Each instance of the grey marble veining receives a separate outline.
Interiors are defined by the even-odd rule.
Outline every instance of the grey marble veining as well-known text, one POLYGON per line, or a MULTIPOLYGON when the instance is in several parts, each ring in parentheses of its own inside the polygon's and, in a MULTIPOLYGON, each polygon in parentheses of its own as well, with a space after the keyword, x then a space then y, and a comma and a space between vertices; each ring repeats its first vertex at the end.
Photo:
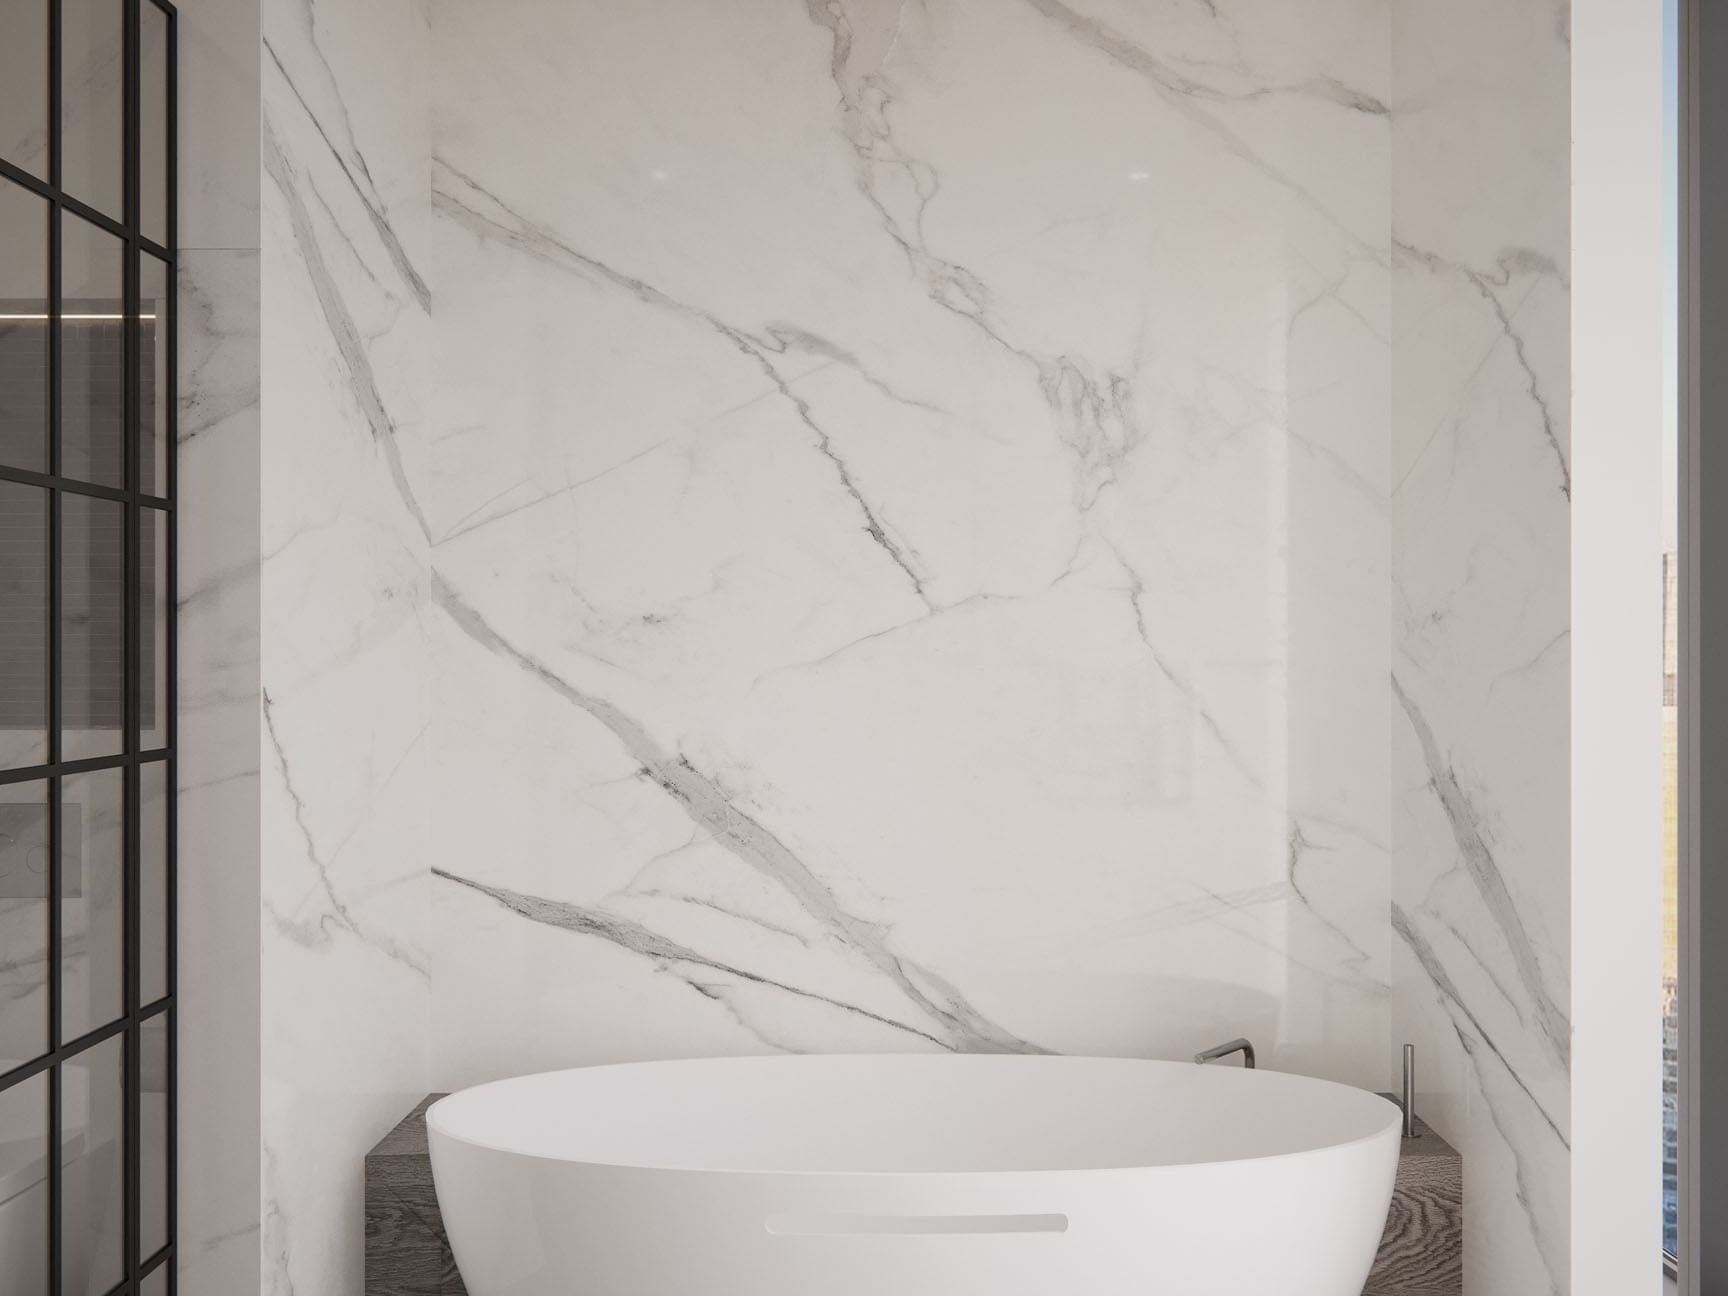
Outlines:
POLYGON ((1089 0, 810 0, 773 4, 268 0, 261 41, 209 26, 210 49, 248 57, 185 63, 195 137, 263 186, 194 177, 207 260, 187 259, 182 474, 252 472, 264 482, 248 547, 222 544, 237 519, 205 513, 182 587, 188 713, 181 814, 214 860, 249 813, 262 851, 259 948, 208 947, 213 988, 260 975, 263 1202, 227 1186, 190 1205, 184 1290, 224 1290, 261 1244, 266 1292, 351 1291, 360 1272, 354 1159, 424 1090, 607 1057, 904 1048, 1180 1054, 1245 1030, 1282 1066, 1382 1088, 1392 1039, 1416 1039, 1435 1087, 1421 1102, 1473 1163, 1467 1279, 1482 1291, 1565 1291, 1569 1028, 1564 872, 1567 438, 1564 34, 1550 4, 1236 0, 1148 7, 1089 0), (268 337, 262 374, 228 362, 258 336, 235 302, 251 256, 268 337), (248 65, 264 76, 265 122, 215 108, 248 65))
POLYGON ((1389 12, 1373 0, 1191 6, 821 0, 720 13, 678 0, 586 6, 508 0, 434 8, 433 250, 420 259, 433 301, 432 469, 416 492, 431 545, 434 1078, 448 1086, 606 1056, 914 1047, 1178 1055, 1248 1029, 1291 1067, 1382 1087, 1389 1023, 1388 580, 1389 12), (537 145, 556 123, 559 165, 537 145))
MULTIPOLYGON (((495 655, 512 659, 562 697, 600 722, 641 765, 642 776, 658 786, 685 810, 696 827, 788 895, 831 938, 880 971, 939 1033, 907 1027, 924 1040, 962 1051, 1040 1051, 985 1019, 953 988, 930 970, 908 965, 886 945, 882 929, 847 912, 830 889, 772 831, 738 808, 724 790, 684 757, 660 751, 643 727, 606 700, 584 695, 505 642, 440 580, 435 579, 434 599, 468 635, 495 655)), ((593 917, 578 923, 571 907, 503 892, 437 869, 438 875, 482 891, 527 917, 593 935, 609 929, 620 945, 664 962, 704 962, 704 957, 657 940, 650 931, 627 937, 628 925, 593 917)))
POLYGON ((1426 1085, 1420 1104, 1471 1164, 1465 1287, 1480 1292, 1563 1293, 1570 1289, 1570 885, 1569 881, 1570 549, 1569 370, 1570 50, 1550 0, 1398 6, 1394 30, 1393 507, 1394 666, 1392 911, 1394 1039, 1416 1043, 1426 1085))
POLYGON ((429 252, 431 135, 427 11, 419 0, 346 5, 317 0, 266 0, 260 31, 263 375, 259 518, 261 646, 257 709, 261 828, 261 1243, 262 1290, 274 1296, 308 1292, 354 1293, 361 1285, 359 1158, 427 1086, 429 761, 428 543, 421 502, 425 473, 429 300, 422 267, 429 252))

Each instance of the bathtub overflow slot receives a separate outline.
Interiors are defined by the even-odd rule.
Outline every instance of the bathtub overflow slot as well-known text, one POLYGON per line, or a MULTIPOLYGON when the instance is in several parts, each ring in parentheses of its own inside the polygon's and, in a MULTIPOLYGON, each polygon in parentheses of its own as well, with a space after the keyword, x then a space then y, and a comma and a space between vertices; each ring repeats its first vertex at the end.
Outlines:
POLYGON ((1066 1233, 1070 1221, 1065 1214, 929 1215, 827 1215, 771 1214, 765 1220, 766 1232, 781 1236, 903 1236, 1066 1233))

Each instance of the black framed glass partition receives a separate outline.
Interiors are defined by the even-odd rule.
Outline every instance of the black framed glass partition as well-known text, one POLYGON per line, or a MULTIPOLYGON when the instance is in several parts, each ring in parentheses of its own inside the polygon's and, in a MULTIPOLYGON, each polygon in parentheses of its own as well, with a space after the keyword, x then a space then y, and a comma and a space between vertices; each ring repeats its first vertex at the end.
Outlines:
POLYGON ((175 9, 161 0, 9 0, 0 10, 0 1292, 54 1296, 168 1296, 175 1288, 174 726, 175 9))

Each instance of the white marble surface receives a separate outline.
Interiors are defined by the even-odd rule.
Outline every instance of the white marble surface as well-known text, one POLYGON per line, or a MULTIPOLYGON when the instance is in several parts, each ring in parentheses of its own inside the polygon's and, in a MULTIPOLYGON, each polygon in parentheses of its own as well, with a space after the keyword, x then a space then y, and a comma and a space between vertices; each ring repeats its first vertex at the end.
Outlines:
POLYGON ((258 1267, 259 903, 258 252, 244 250, 184 250, 180 257, 178 460, 178 867, 179 871, 178 1028, 180 1122, 179 1289, 186 1296, 226 1296, 255 1282, 258 1267))
MULTIPOLYGON (((1173 1056, 1245 1031, 1276 1066, 1385 1087, 1389 1043, 1418 1042, 1426 1113, 1469 1157, 1472 1292, 1566 1290, 1566 60, 1563 6, 1255 0, 814 0, 725 7, 680 0, 445 0, 265 1, 262 250, 250 261, 245 194, 212 179, 206 254, 186 257, 182 490, 253 473, 259 516, 189 509, 182 521, 182 871, 216 869, 224 842, 261 841, 260 942, 182 949, 228 978, 205 1007, 245 1026, 246 971, 259 978, 263 1291, 357 1293, 360 1156, 423 1091, 575 1061, 779 1049, 1033 1049, 1173 1056), (245 362, 252 277, 263 280, 262 442, 245 362)), ((258 1256, 259 1212, 234 1154, 182 1221, 184 1291, 232 1291, 258 1256)), ((211 892, 203 929, 248 897, 211 892)), ((210 154, 245 154, 234 130, 210 154)))
POLYGON ((260 72, 260 5, 229 0, 186 0, 178 5, 179 182, 178 231, 180 249, 256 251, 260 244, 259 210, 260 72))
POLYGON ((435 8, 434 448, 424 507, 433 553, 433 1078, 440 1087, 580 1060, 778 1049, 1026 1049, 1178 1056, 1236 1033, 1254 1035, 1273 1065, 1381 1086, 1387 1077, 1389 930, 1388 8, 1374 0, 1147 5, 1049 0, 706 5, 683 1, 442 0, 435 8))
POLYGON ((1543 0, 1397 5, 1394 47, 1394 591, 1394 1039, 1418 1044, 1425 1113, 1467 1161, 1467 1292, 1563 1293, 1569 1289, 1569 604, 1569 53, 1565 6, 1543 0))
POLYGON ((417 0, 354 4, 267 0, 263 8, 263 419, 261 465, 262 1051, 262 1288, 267 1294, 359 1292, 362 1156, 427 1089, 427 647, 428 541, 406 467, 422 447, 428 297, 422 276, 430 214, 426 16, 417 0))
POLYGON ((179 1156, 177 1242, 180 1296, 227 1296, 256 1289, 259 1269, 260 806, 259 641, 259 7, 222 0, 180 0, 178 7, 179 160, 178 409, 178 720, 177 769, 179 1156))

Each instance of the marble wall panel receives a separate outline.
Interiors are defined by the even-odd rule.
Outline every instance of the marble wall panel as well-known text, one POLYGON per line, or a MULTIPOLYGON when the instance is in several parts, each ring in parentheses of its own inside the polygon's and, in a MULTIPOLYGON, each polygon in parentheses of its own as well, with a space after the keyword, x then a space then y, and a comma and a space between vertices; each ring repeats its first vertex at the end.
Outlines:
POLYGON ((1567 6, 1543 0, 1442 4, 1406 0, 1394 6, 1393 394, 1393 824, 1394 1038, 1419 1047, 1423 1110, 1463 1154, 1468 1170, 1466 1291, 1563 1293, 1569 1289, 1570 905, 1570 567, 1569 364, 1570 56, 1567 6))
POLYGON ((431 537, 434 765, 433 1080, 443 1088, 539 1067, 630 1057, 782 1049, 1008 1049, 1180 1056, 1237 1033, 1254 1035, 1272 1064, 1384 1087, 1389 1013, 1389 163, 1388 8, 1371 0, 1197 4, 838 0, 750 5, 442 0, 434 7, 434 450, 425 511, 431 537))

